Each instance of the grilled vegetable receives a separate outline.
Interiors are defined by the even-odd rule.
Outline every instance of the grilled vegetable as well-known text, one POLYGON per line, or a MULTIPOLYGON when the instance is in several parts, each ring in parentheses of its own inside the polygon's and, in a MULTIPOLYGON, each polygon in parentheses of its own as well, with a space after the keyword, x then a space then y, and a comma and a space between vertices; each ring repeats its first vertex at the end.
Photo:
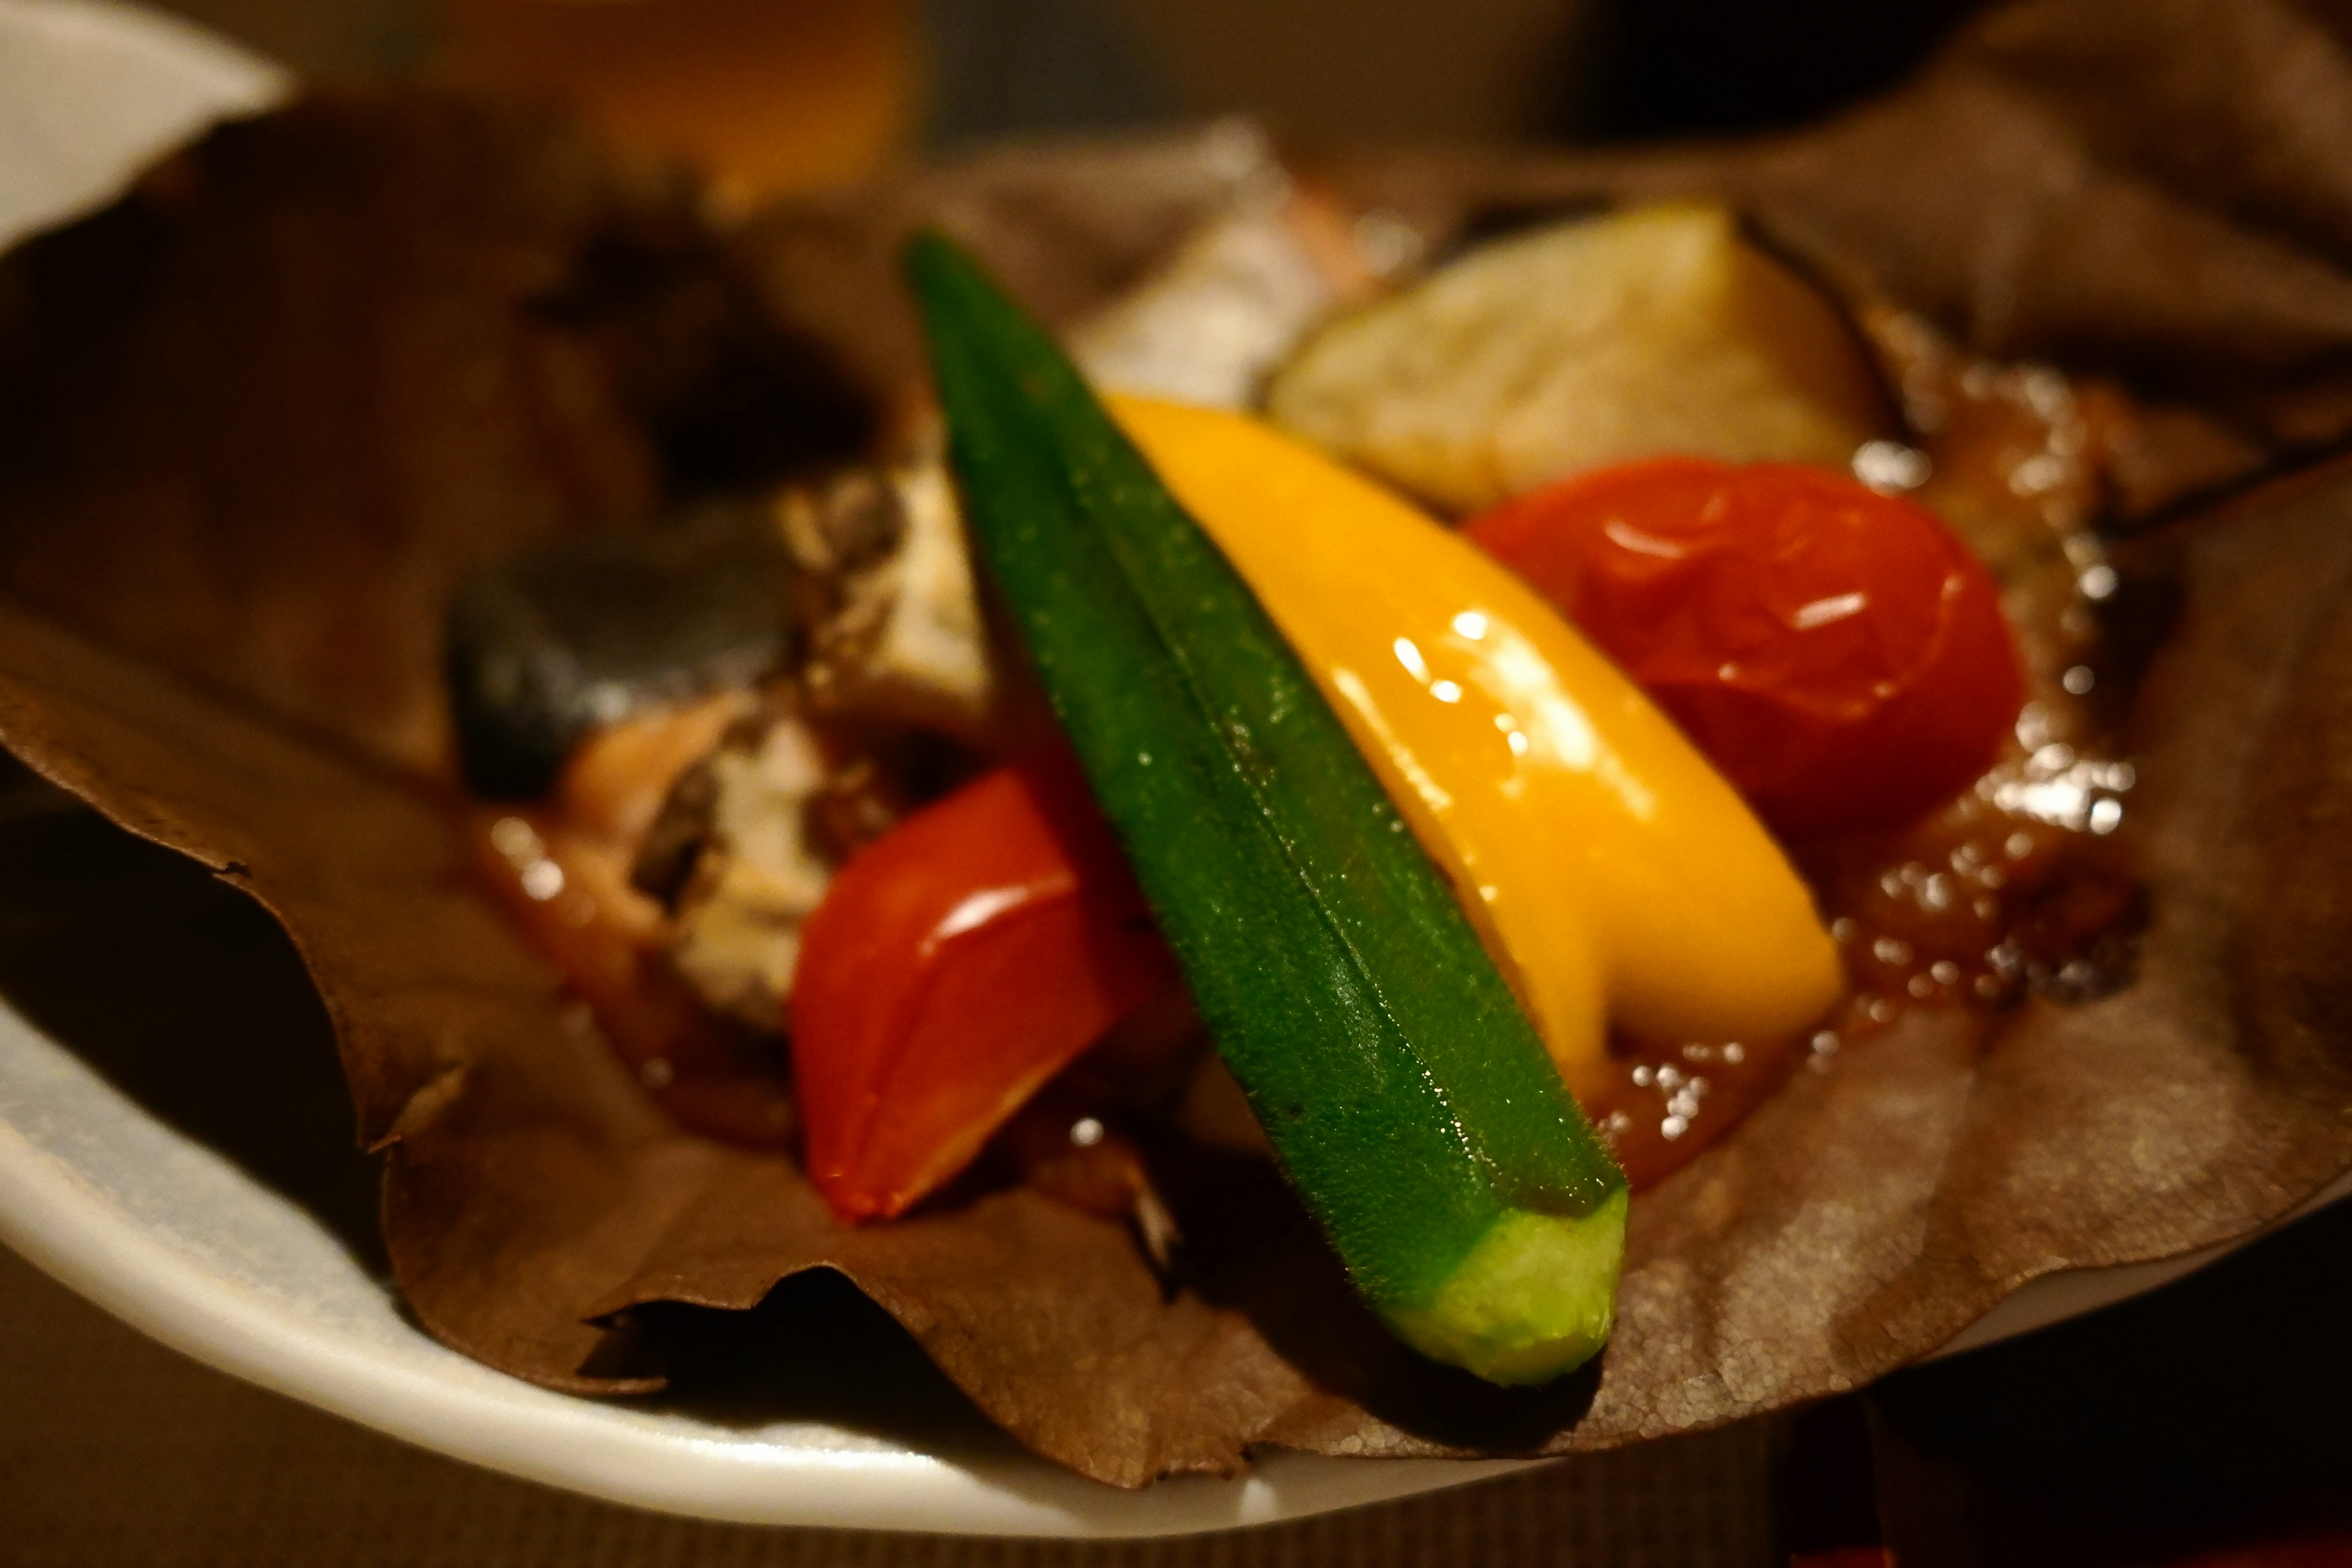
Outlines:
POLYGON ((1624 1184, 1461 910, 1313 682, 1245 586, 1117 428, 1059 351, 950 243, 927 236, 909 249, 909 270, 924 311, 955 464, 983 556, 1010 605, 1046 690, 1192 989, 1202 1016, 1303 1198, 1320 1222, 1365 1300, 1412 1345, 1499 1383, 1543 1382, 1585 1361, 1606 1341, 1623 1248, 1624 1184))
POLYGON ((1181 501, 1220 544, 1297 649, 1483 931, 1582 1104, 1597 1106, 1622 1071, 1605 1053, 1608 1025, 1654 1042, 1769 1043, 1812 1025, 1843 985, 1837 951, 1795 871, 1733 789, 1651 703, 1537 595, 1475 547, 1360 476, 1255 420, 1204 409, 1116 398, 1112 409, 1181 501))
POLYGON ((810 1173, 836 1214, 848 1220, 893 1216, 959 1173, 1031 1095, 1113 1024, 1170 983, 1172 966, 1131 879, 1073 763, 1057 755, 989 773, 908 819, 846 865, 805 927, 791 1005, 793 1052, 810 1173))
POLYGON ((1721 208, 1676 203, 1544 229, 1483 248, 1402 295, 1340 321, 1317 337, 1274 381, 1268 408, 1277 423, 1450 510, 1468 512, 1600 465, 1670 453, 1846 466, 1859 445, 1883 433, 1890 418, 1871 367, 1849 327, 1829 300, 1740 237, 1735 219, 1721 208))
POLYGON ((1654 697, 1775 826, 1798 835, 1902 823, 1948 799, 1992 763, 2023 701, 2019 659, 1996 586, 1985 567, 1927 511, 1839 474, 1794 465, 1727 466, 1701 459, 1672 458, 1602 470, 1507 504, 1465 531, 1561 609, 1654 697))

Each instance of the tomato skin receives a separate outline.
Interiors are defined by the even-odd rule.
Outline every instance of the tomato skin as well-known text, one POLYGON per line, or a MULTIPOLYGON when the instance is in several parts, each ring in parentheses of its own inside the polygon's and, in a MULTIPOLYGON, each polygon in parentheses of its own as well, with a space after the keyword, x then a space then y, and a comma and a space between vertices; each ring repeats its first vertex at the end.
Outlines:
POLYGON ((1058 756, 991 773, 908 818, 846 864, 805 926, 790 1008, 793 1059, 811 1174, 838 1217, 850 1221, 895 1215, 958 1173, 1028 1098, 1117 1022, 1173 980, 1173 963, 1073 760, 1058 756))
POLYGON ((1769 463, 1738 468, 1705 459, 1671 458, 1599 470, 1510 502, 1467 525, 1468 536, 1522 575, 1585 632, 1664 708, 1778 832, 1795 837, 1909 820, 1963 787, 1994 760, 2023 700, 2021 670, 1995 584, 1982 564, 1925 510, 1827 469, 1769 463))

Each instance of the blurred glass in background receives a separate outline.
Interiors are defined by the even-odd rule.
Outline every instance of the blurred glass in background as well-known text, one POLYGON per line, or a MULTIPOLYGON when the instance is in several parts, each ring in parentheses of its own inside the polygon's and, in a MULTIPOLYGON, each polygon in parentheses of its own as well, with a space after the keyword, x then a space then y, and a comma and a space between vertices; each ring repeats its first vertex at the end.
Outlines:
POLYGON ((466 84, 561 100, 586 111, 618 141, 675 150, 752 194, 843 181, 871 169, 906 142, 919 110, 918 41, 914 0, 440 0, 428 61, 436 74, 466 84))
POLYGON ((675 149, 751 195, 843 181, 899 158, 1009 135, 1133 127, 1246 112, 1308 144, 1546 138, 1581 141, 1716 133, 1795 123, 1890 85, 1925 56, 1979 0, 163 0, 168 5, 322 77, 427 74, 572 102, 622 141, 675 149))

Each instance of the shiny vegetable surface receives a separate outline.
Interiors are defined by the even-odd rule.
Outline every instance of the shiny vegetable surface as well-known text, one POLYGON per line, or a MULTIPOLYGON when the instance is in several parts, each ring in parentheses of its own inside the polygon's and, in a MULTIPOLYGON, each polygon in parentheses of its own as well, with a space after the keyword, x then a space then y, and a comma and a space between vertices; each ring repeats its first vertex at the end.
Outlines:
POLYGON ((794 1069, 810 1173, 838 1216, 851 1220, 894 1216, 963 1170, 994 1131, 1040 1087, 1117 1021, 1173 980, 1172 965, 1131 878, 1074 763, 1057 755, 991 773, 907 819, 846 864, 805 926, 790 1008, 794 1069))
POLYGON ((1972 554, 1925 510, 1828 470, 1781 463, 1738 467, 1680 457, 1605 469, 1513 501, 1472 522, 1465 531, 1557 605, 1655 699, 1775 827, 1795 836, 1903 822, 1950 796, 1993 761, 2022 700, 2019 658, 1991 578, 1972 554))
POLYGON ((1410 1344, 1498 1382, 1543 1382, 1587 1360, 1606 1339, 1623 1252, 1624 1185, 1466 919, 1311 679, 1240 578, 1120 433, 1056 347, 959 249, 929 236, 908 253, 971 522, 1071 742, 1190 982, 1199 1008, 1300 1194, 1320 1222, 1362 1295, 1410 1344))
POLYGON ((1181 502, 1220 544, 1297 650, 1516 982, 1570 1088, 1593 1105, 1619 1072, 1605 1052, 1608 1024, 1655 1041, 1768 1042, 1810 1026, 1834 1002, 1843 983, 1837 952, 1802 882, 1738 795, 1656 708, 1536 594, 1485 553, 1378 486, 1269 426, 1236 415, 1120 398, 1113 411, 1181 502))

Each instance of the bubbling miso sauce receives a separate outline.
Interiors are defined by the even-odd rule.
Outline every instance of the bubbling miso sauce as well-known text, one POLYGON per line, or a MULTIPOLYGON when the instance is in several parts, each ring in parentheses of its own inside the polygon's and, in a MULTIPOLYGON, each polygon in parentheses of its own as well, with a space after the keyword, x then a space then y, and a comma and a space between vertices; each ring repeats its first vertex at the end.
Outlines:
POLYGON ((2106 458, 2129 416, 2123 400, 2039 367, 1995 367, 1960 356, 1917 319, 1885 311, 1864 321, 1902 403, 1916 446, 1874 443, 1856 457, 1858 477, 1907 493, 1949 525, 1993 570, 2026 671, 2027 699, 1998 760, 1968 788, 1921 820, 1899 829, 1852 833, 1789 847, 1845 958, 1848 994, 1812 1031, 1783 1040, 1729 1042, 1614 1041, 1619 1073, 1612 1094, 1589 1109, 1637 1191, 1671 1174, 1770 1095, 1793 1070, 1823 1070, 1914 1009, 1963 1010, 1990 1039, 2000 1015, 2030 994, 2074 1003, 2109 993, 2128 981, 2144 904, 2125 832, 2136 773, 2108 730, 2098 610, 2117 584, 2092 524, 2099 512, 2106 458))

